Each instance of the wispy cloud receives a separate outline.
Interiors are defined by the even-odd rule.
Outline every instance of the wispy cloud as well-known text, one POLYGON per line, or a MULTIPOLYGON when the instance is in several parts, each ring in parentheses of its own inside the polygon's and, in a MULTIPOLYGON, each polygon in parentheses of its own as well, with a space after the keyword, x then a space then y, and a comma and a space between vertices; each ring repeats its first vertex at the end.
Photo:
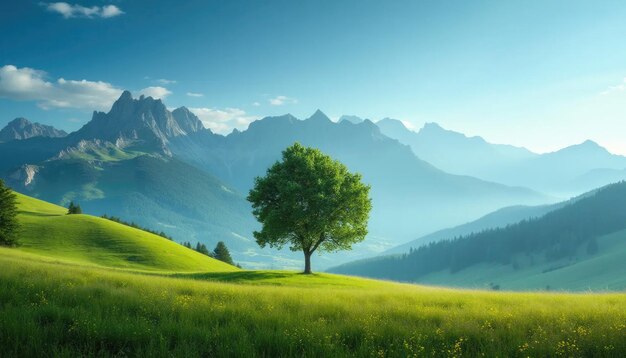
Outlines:
POLYGON ((256 107, 260 106, 261 104, 258 102, 253 102, 252 105, 256 107))
POLYGON ((173 93, 167 89, 167 88, 159 86, 152 86, 143 89, 139 91, 138 92, 139 95, 143 95, 147 97, 152 97, 156 99, 164 99, 171 94, 173 93))
POLYGON ((205 95, 201 93, 187 92, 186 95, 190 97, 202 97, 205 95))
POLYGON ((287 97, 287 96, 280 95, 273 98, 269 99, 269 103, 274 106, 281 106, 287 104, 294 104, 298 103, 298 100, 294 98, 287 97))
POLYGON ((77 4, 71 4, 64 2, 56 2, 52 3, 40 3, 49 11, 60 14, 66 19, 79 17, 88 18, 109 18, 125 14, 121 9, 114 5, 94 6, 88 7, 77 4))
POLYGON ((73 108, 106 110, 120 95, 123 91, 109 83, 101 81, 77 80, 68 80, 61 78, 55 81, 47 81, 45 72, 27 67, 19 68, 13 65, 6 65, 0 68, 0 97, 16 100, 36 101, 42 109, 59 108, 73 108))
POLYGON ((176 80, 172 80, 166 79, 160 78, 162 79, 157 79, 156 82, 166 85, 171 84, 176 84, 177 82, 176 80))
POLYGON ((257 116, 249 115, 243 110, 236 108, 217 109, 204 107, 202 108, 189 108, 189 110, 196 114, 207 128, 211 129, 214 133, 226 134, 230 133, 234 128, 241 130, 245 129, 252 122, 258 118, 257 116))

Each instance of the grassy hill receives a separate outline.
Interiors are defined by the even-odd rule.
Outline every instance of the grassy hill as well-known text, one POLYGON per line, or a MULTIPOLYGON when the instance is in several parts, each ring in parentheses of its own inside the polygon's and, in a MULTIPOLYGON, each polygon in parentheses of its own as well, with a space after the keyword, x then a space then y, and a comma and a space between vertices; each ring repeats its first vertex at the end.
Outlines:
POLYGON ((383 282, 323 274, 308 276, 293 273, 268 271, 179 275, 133 273, 94 267, 41 261, 14 249, 0 249, 0 343, 0 356, 232 356, 363 357, 456 356, 566 356, 623 357, 626 352, 626 311, 626 294, 562 294, 512 293, 454 290, 383 282))
POLYGON ((17 193, 20 213, 19 217, 22 227, 20 251, 44 256, 62 261, 111 267, 152 271, 182 271, 186 272, 209 271, 236 271, 236 268, 198 253, 159 236, 104 219, 87 215, 65 215, 67 209, 17 193))
POLYGON ((492 292, 426 287, 328 274, 305 275, 284 271, 243 271, 215 261, 162 238, 103 219, 82 215, 66 215, 63 208, 19 194, 20 220, 23 225, 22 246, 18 248, 0 248, 0 348, 0 356, 115 356, 194 357, 217 356, 359 357, 566 356, 623 357, 626 352, 626 294, 572 294, 492 292))

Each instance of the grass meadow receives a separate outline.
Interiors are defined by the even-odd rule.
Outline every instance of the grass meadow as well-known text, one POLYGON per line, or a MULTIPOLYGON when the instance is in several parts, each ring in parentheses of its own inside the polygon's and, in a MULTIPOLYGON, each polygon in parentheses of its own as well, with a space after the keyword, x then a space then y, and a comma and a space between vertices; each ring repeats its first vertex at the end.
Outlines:
POLYGON ((40 260, 34 255, 0 248, 0 356, 230 356, 263 357, 293 356, 316 357, 360 356, 364 357, 479 356, 495 357, 558 356, 623 357, 626 351, 626 294, 563 294, 466 291, 398 284, 323 274, 308 276, 288 272, 252 271, 177 275, 118 271, 95 267, 40 260))

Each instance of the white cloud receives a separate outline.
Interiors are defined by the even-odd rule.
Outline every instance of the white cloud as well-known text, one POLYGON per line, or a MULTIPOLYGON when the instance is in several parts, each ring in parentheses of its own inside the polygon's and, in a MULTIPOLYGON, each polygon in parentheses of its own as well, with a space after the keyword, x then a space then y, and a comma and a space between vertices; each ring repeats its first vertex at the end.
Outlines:
POLYGON ((205 127, 210 129, 216 133, 225 134, 229 133, 236 128, 243 131, 250 123, 259 118, 251 115, 240 109, 236 108, 215 109, 203 107, 205 108, 189 108, 189 110, 199 117, 199 118, 203 123, 205 127))
POLYGON ((60 13, 65 19, 79 17, 90 18, 98 17, 103 18, 111 18, 125 13, 115 5, 106 5, 101 7, 97 6, 87 7, 77 4, 71 4, 64 2, 56 2, 52 3, 42 3, 48 11, 60 13))
POLYGON ((138 95, 143 95, 147 97, 152 97, 156 99, 164 99, 171 94, 173 93, 167 89, 168 88, 157 86, 151 86, 138 91, 138 95))
POLYGON ((178 82, 175 80, 164 79, 162 78, 163 79, 158 79, 155 81, 161 84, 167 85, 168 84, 174 84, 178 82))
POLYGON ((201 93, 187 92, 186 95, 190 97, 202 97, 205 96, 201 93))
POLYGON ((101 12, 101 17, 106 18, 114 17, 120 15, 124 14, 124 12, 116 6, 114 5, 107 5, 102 7, 101 12))
POLYGON ((252 105, 256 107, 260 106, 260 103, 258 102, 253 102, 252 105))
POLYGON ((272 105, 277 106, 281 106, 287 104, 294 104, 298 103, 298 100, 294 98, 287 97, 287 96, 280 95, 278 96, 270 99, 269 102, 272 105))
POLYGON ((25 67, 21 68, 11 65, 0 66, 0 97, 16 100, 37 101, 39 106, 44 109, 55 108, 78 108, 91 110, 95 109, 102 110, 108 109, 123 91, 107 82, 82 80, 67 80, 60 78, 55 81, 47 81, 45 72, 25 67))

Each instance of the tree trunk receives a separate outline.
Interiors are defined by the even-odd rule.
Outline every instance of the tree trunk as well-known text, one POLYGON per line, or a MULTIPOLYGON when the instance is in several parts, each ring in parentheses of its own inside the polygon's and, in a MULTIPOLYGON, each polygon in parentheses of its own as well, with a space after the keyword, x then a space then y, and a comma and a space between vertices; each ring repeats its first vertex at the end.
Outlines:
POLYGON ((311 253, 309 252, 304 252, 305 260, 305 265, 304 274, 310 274, 312 273, 311 268, 311 253))

